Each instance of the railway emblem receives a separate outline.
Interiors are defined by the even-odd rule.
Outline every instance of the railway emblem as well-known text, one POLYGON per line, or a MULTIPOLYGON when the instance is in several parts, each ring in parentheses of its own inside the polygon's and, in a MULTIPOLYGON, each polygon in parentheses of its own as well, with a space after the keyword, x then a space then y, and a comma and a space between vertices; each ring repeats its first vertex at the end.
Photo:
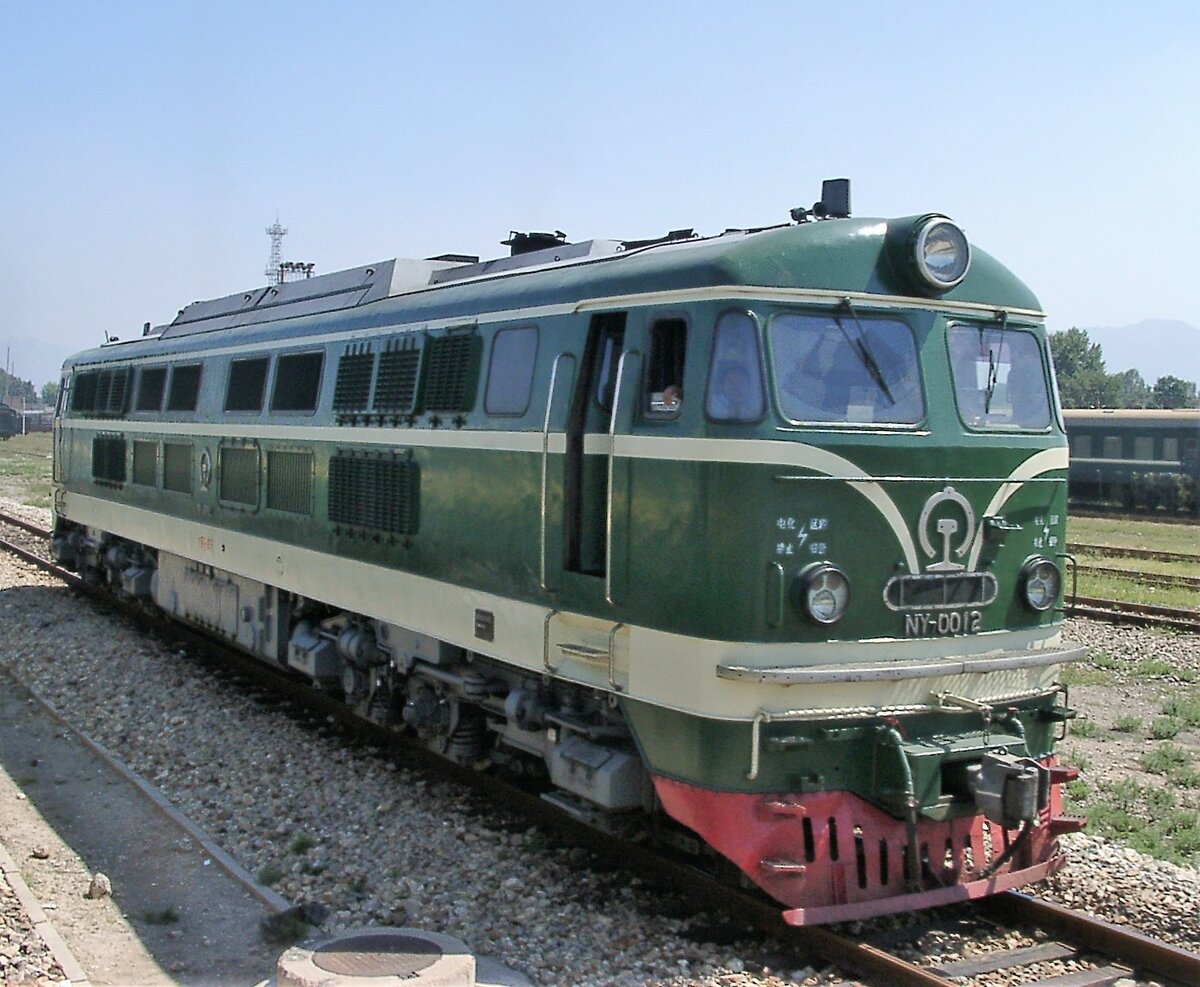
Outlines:
POLYGON ((210 453, 208 449, 204 449, 201 454, 199 460, 199 481, 202 489, 208 489, 211 481, 212 471, 212 461, 210 453))
POLYGON ((932 495, 925 503, 918 522, 918 535, 920 544, 927 557, 934 558, 938 553, 931 538, 931 529, 941 540, 941 559, 927 566, 925 571, 936 572, 962 571, 966 566, 951 560, 951 555, 961 558, 968 553, 975 531, 975 519, 973 511, 967 499, 950 485, 932 495), (961 530, 962 536, 956 547, 954 541, 961 530), (960 524, 957 514, 961 514, 964 524, 960 524), (953 506, 949 509, 939 509, 948 504, 953 506))

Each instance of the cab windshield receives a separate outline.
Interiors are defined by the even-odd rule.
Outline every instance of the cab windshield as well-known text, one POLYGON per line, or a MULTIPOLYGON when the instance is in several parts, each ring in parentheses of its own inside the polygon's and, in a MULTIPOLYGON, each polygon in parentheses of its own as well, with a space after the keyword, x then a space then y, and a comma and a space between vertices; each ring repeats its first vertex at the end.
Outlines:
POLYGON ((770 322, 771 353, 780 408, 784 416, 794 422, 913 425, 922 421, 924 410, 915 340, 909 327, 899 320, 863 317, 849 310, 829 315, 780 314, 770 322))
POLYGON ((957 405, 961 419, 969 428, 991 430, 1039 430, 1047 428, 1051 421, 1051 408, 1041 347, 1032 333, 999 325, 977 325, 958 324, 949 326, 948 341, 957 405))

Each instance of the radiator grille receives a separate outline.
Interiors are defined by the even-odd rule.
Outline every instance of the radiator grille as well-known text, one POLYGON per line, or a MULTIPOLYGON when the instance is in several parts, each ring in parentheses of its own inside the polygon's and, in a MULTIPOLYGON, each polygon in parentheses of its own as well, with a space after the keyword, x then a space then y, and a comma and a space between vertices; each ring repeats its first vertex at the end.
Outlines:
POLYGON ((101 483, 122 484, 126 481, 126 440, 121 436, 97 436, 93 439, 92 456, 92 469, 93 479, 101 483))
POLYGON ((460 333, 431 339, 428 343, 423 396, 424 410, 439 412, 464 412, 472 409, 478 373, 481 339, 476 333, 460 333))
POLYGON ((226 446, 220 448, 219 473, 219 496, 222 501, 246 505, 256 505, 258 500, 258 482, 259 476, 258 451, 255 447, 226 446))
POLYGON ((376 355, 368 349, 363 349, 359 346, 351 346, 340 358, 337 372, 333 402, 333 411, 338 412, 366 411, 369 404, 370 391, 376 355))
POLYGON ((71 405, 71 410, 99 417, 121 417, 125 414, 131 368, 125 367, 120 369, 82 372, 74 378, 71 405))
POLYGON ((283 451, 269 451, 267 458, 267 506, 272 509, 298 514, 311 514, 313 454, 307 452, 283 451))
POLYGON ((192 446, 188 444, 165 443, 163 447, 163 487, 167 490, 184 493, 192 493, 192 446))
POLYGON ((418 526, 419 488, 419 467, 411 459, 394 456, 380 456, 364 454, 340 453, 331 458, 329 474, 329 518, 335 524, 403 535, 415 535, 418 526))
POLYGON ((157 478, 158 443, 154 442, 142 441, 134 441, 132 457, 132 477, 133 483, 147 486, 155 486, 157 478))
POLYGON ((387 350, 380 355, 379 368, 375 387, 374 410, 384 412, 408 411, 413 408, 416 392, 420 351, 412 341, 407 341, 403 349, 393 341, 387 350))

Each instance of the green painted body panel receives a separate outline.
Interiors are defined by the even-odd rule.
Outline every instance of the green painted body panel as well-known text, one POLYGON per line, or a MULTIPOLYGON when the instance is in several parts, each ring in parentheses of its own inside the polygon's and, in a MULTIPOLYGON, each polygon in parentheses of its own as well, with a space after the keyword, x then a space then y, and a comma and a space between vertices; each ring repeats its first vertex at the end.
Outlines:
MULTIPOLYGON (((896 788, 900 776, 897 748, 883 739, 880 721, 870 720, 763 724, 759 776, 750 780, 752 724, 696 717, 633 700, 621 702, 652 771, 665 777, 722 791, 803 793, 832 790, 850 791, 894 814, 903 809, 903 792, 896 788)), ((1016 756, 1040 758, 1052 753, 1055 724, 1041 719, 1037 711, 1051 705, 1044 701, 1018 705, 1024 741, 1013 730, 994 724, 986 732, 979 718, 928 714, 903 718, 902 729, 919 805, 927 815, 937 815, 944 804, 943 765, 979 759, 983 751, 1005 751, 1016 756)))

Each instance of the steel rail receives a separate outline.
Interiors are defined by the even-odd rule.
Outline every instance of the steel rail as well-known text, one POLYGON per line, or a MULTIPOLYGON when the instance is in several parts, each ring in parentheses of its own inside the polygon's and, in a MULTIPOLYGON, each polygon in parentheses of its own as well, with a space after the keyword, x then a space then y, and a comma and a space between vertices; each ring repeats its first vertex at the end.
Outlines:
POLYGON ((1180 553, 1160 550, 1144 549, 1086 543, 1068 542, 1068 550, 1078 553, 1106 555, 1115 557, 1132 558, 1173 562, 1200 564, 1200 554, 1180 553))
POLYGON ((1200 984, 1200 955, 1154 939, 1140 932, 1118 926, 1101 919, 1014 891, 1008 891, 979 902, 981 908, 1007 921, 1031 924, 1043 930, 1072 937, 1091 949, 1117 960, 1130 963, 1139 971, 1152 973, 1185 984, 1200 984))
POLYGON ((1082 596, 1077 596, 1067 601, 1066 610, 1067 616, 1082 616, 1119 623, 1150 627, 1167 627, 1192 632, 1200 632, 1200 611, 1166 607, 1082 596))
POLYGON ((0 512, 0 522, 22 529, 28 533, 40 536, 49 539, 51 535, 51 532, 31 523, 3 512, 0 512))
POLYGON ((1200 577, 1195 577, 1165 573, 1157 573, 1134 570, 1127 570, 1114 567, 1080 564, 1076 567, 1081 574, 1090 574, 1114 577, 1147 585, 1170 588, 1171 587, 1200 588, 1200 577))

